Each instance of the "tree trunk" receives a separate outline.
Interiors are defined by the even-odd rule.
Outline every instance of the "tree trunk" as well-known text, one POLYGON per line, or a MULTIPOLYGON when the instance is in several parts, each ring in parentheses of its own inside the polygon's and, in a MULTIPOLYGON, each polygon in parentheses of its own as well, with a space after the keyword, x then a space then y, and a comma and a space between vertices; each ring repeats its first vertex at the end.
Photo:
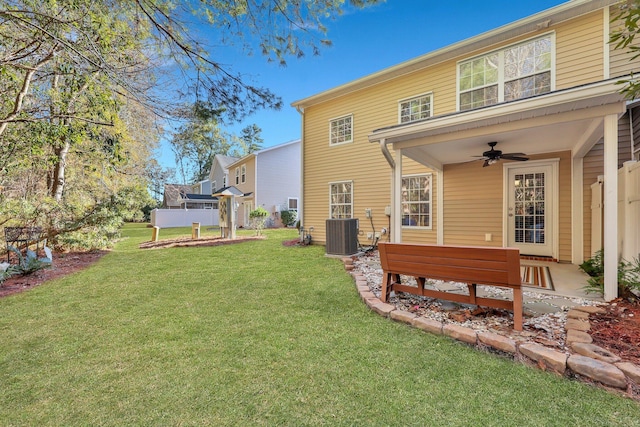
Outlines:
POLYGON ((62 200, 65 184, 65 172, 67 156, 70 149, 70 144, 67 137, 63 136, 63 140, 61 146, 55 149, 55 153, 57 160, 53 174, 51 194, 58 203, 62 200))

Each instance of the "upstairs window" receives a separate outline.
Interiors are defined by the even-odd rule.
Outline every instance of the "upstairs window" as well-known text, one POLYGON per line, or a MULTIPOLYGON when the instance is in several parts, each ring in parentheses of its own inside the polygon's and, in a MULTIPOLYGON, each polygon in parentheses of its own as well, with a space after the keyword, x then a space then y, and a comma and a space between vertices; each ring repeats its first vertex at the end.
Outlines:
POLYGON ((399 101, 399 123, 407 123, 431 117, 432 103, 431 94, 427 94, 412 98, 399 101))
POLYGON ((352 115, 349 115, 330 120, 330 145, 334 145, 353 142, 353 124, 352 115))
POLYGON ((498 51, 458 63, 458 73, 459 110, 466 110, 547 93, 552 90, 553 49, 552 35, 542 37, 505 48, 498 51))
POLYGON ((244 183, 246 182, 246 165, 242 165, 241 168, 241 182, 244 183))
POLYGON ((352 218, 353 206, 353 185, 352 181, 348 181, 344 182, 330 183, 330 218, 335 219, 352 218))
POLYGON ((239 168, 235 168, 235 184, 238 185, 239 183, 240 176, 240 172, 239 168))
POLYGON ((431 228, 431 174, 425 175, 407 176, 402 178, 402 226, 419 227, 431 228))

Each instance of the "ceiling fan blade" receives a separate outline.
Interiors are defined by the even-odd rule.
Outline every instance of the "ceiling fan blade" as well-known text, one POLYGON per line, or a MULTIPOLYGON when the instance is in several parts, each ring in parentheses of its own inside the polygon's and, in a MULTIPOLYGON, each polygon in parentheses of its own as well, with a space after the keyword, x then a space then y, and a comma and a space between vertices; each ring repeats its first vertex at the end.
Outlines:
POLYGON ((483 165, 483 167, 486 167, 490 165, 489 160, 490 159, 486 159, 483 165))
MULTIPOLYGON (((503 159, 521 161, 525 161, 529 160, 529 158, 516 155, 503 155, 502 157, 503 159)), ((518 154, 520 153, 515 153, 518 154)))
POLYGON ((502 157, 509 156, 526 157, 527 155, 527 154, 519 152, 517 153, 504 153, 503 152, 502 157))

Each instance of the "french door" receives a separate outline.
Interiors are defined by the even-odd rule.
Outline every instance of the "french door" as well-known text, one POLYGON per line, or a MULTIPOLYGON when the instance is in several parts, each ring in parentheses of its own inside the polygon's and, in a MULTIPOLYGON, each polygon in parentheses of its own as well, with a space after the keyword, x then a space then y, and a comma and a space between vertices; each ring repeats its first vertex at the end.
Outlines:
POLYGON ((556 175, 554 165, 550 164, 524 165, 507 165, 508 184, 506 188, 507 194, 507 210, 506 214, 507 226, 507 243, 509 247, 518 247, 522 255, 549 256, 554 256, 555 229, 554 224, 554 195, 556 175))

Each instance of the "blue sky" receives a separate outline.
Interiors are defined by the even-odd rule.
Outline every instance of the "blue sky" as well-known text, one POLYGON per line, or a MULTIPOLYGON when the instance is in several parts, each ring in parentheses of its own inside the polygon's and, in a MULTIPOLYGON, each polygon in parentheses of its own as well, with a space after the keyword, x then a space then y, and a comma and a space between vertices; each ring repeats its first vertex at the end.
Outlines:
MULTIPOLYGON (((322 48, 320 57, 307 56, 300 59, 290 58, 286 67, 267 62, 263 56, 247 56, 244 52, 225 49, 229 57, 215 57, 216 61, 231 65, 234 70, 250 78, 254 84, 268 88, 283 99, 283 108, 278 111, 260 111, 239 124, 225 127, 227 131, 238 134, 243 127, 255 123, 262 129, 263 148, 300 138, 300 115, 290 104, 296 101, 368 75, 435 50, 499 27, 563 3, 563 0, 535 0, 531 1, 491 0, 487 1, 459 0, 436 1, 428 0, 388 0, 378 5, 360 10, 351 10, 334 20, 326 23, 328 30, 327 36, 333 43, 332 47, 322 48)), ((175 167, 173 154, 167 144, 163 144, 158 153, 160 163, 166 167, 175 167)))

